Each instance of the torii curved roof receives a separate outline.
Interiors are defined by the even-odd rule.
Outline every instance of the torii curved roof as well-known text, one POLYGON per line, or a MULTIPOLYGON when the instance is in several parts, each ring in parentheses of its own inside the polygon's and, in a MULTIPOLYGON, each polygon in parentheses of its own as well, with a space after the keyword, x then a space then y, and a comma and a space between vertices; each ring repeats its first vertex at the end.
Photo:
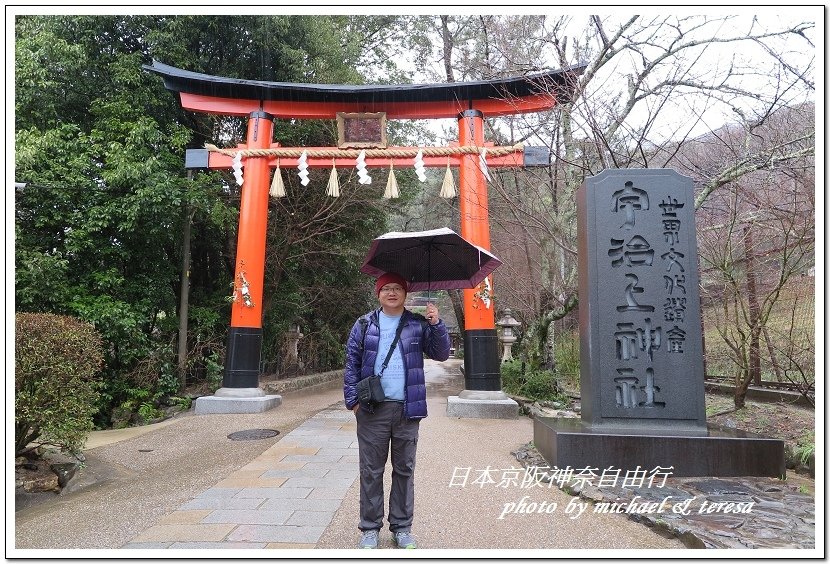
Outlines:
POLYGON ((389 118, 439 118, 456 117, 459 112, 468 109, 478 109, 487 115, 503 115, 547 110, 571 98, 576 81, 575 77, 583 72, 585 64, 539 74, 485 81, 425 84, 379 85, 357 85, 290 83, 239 79, 202 74, 173 67, 154 60, 152 65, 144 65, 145 69, 161 76, 167 89, 178 93, 183 107, 195 111, 232 115, 244 115, 260 109, 281 117, 314 118, 334 118, 337 112, 386 112, 389 118))

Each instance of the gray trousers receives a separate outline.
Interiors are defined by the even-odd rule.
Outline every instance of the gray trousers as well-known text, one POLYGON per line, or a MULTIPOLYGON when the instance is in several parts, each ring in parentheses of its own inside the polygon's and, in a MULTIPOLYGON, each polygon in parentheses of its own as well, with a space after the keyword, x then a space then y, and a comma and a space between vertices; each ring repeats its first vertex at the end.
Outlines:
POLYGON ((389 504, 389 522, 391 531, 409 531, 412 525, 414 510, 414 474, 419 424, 420 420, 411 420, 403 417, 403 402, 386 401, 376 406, 372 414, 360 408, 356 414, 359 451, 360 485, 360 522, 358 527, 361 531, 382 529, 384 513, 384 497, 383 478, 391 443, 392 480, 389 504))

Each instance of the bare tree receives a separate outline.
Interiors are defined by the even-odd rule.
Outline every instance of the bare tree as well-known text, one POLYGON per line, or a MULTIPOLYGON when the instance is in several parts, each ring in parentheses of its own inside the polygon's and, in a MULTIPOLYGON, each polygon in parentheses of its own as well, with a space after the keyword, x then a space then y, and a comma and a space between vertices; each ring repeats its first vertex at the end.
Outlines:
POLYGON ((507 259, 496 282, 497 304, 510 307, 525 324, 525 346, 530 346, 543 364, 551 364, 552 322, 576 306, 576 248, 575 193, 586 177, 607 168, 670 167, 692 176, 698 188, 696 207, 701 208, 714 193, 731 191, 742 178, 802 162, 814 153, 813 130, 770 127, 766 126, 779 109, 800 106, 814 95, 815 47, 810 38, 816 30, 813 22, 782 23, 779 18, 744 17, 672 16, 622 18, 591 16, 581 23, 573 19, 533 16, 441 17, 442 34, 443 53, 419 58, 425 67, 440 61, 448 79, 469 80, 521 74, 582 64, 585 70, 575 79, 575 97, 561 102, 554 111, 489 120, 488 138, 498 141, 548 146, 554 158, 549 169, 497 172, 490 187, 493 250, 507 259), (722 124, 738 122, 728 138, 722 138, 722 124))
MULTIPOLYGON (((735 403, 737 408, 743 407, 748 386, 761 383, 763 372, 778 380, 792 382, 808 398, 814 384, 812 344, 812 316, 798 315, 800 307, 814 291, 809 273, 814 264, 815 239, 814 160, 806 158, 788 159, 786 164, 748 174, 711 195, 697 213, 702 275, 702 299, 707 306, 705 319, 719 337, 718 341, 708 340, 709 373, 732 368, 735 385, 735 403), (727 363, 718 363, 719 354, 727 363)), ((814 121, 812 104, 801 108, 783 110, 769 116, 766 126, 755 129, 755 143, 777 145, 783 131, 797 134, 811 128, 814 121)), ((743 143, 743 134, 737 130, 720 132, 720 139, 743 143)))

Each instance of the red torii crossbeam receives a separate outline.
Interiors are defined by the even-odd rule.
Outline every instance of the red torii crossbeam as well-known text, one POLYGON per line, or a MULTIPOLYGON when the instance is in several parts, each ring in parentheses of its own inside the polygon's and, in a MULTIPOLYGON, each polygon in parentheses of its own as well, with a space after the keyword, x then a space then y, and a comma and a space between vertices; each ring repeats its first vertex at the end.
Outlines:
MULTIPOLYGON (((188 169, 231 169, 235 153, 244 152, 244 166, 234 287, 243 298, 234 301, 226 356, 223 389, 235 397, 261 395, 258 384, 262 336, 262 301, 270 171, 275 166, 296 167, 301 153, 335 155, 307 157, 307 167, 354 166, 358 151, 329 148, 285 148, 272 141, 274 118, 315 119, 336 119, 338 112, 383 113, 390 119, 458 118, 459 144, 445 148, 392 147, 384 149, 366 149, 365 167, 412 166, 414 153, 422 149, 424 166, 458 166, 459 174, 460 233, 465 239, 489 251, 490 239, 486 179, 478 161, 484 149, 488 168, 549 165, 549 154, 545 148, 495 147, 484 142, 484 117, 544 111, 570 100, 576 80, 584 65, 534 75, 476 82, 404 85, 352 85, 287 83, 232 79, 187 71, 156 62, 143 68, 161 76, 167 89, 177 93, 182 107, 190 111, 249 117, 246 142, 232 149, 188 150, 185 164, 188 169)), ((481 307, 480 292, 464 290, 465 339, 465 389, 473 391, 501 391, 497 336, 493 307, 481 307)), ((492 289, 490 276, 485 282, 492 289)))

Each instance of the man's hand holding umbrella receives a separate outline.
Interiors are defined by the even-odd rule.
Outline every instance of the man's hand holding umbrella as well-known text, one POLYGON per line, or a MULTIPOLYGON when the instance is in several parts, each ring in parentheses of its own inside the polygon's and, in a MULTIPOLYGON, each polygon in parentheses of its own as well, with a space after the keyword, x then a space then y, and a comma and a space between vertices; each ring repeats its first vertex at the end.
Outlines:
POLYGON ((440 320, 439 313, 437 307, 431 302, 426 305, 425 317, 430 325, 436 325, 440 320))

